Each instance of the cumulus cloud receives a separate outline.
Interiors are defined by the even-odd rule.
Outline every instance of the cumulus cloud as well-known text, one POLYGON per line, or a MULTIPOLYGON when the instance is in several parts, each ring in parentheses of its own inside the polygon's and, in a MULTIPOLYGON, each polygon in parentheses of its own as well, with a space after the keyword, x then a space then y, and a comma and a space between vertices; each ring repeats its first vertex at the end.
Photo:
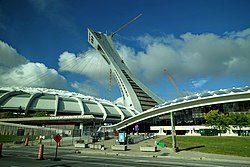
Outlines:
POLYGON ((6 43, 2 41, 0 41, 0 56, 1 60, 0 62, 0 66, 8 68, 11 68, 17 66, 21 64, 27 63, 28 61, 27 59, 17 53, 17 51, 6 43))
POLYGON ((79 53, 81 54, 76 55, 73 53, 66 52, 62 53, 59 57, 59 70, 64 71, 66 71, 76 73, 87 76, 90 79, 97 81, 101 84, 106 84, 108 83, 109 73, 109 67, 108 65, 102 57, 93 49, 90 49, 84 53, 79 53))
POLYGON ((1 58, 0 67, 0 86, 9 87, 13 86, 16 87, 16 86, 21 87, 43 87, 59 89, 66 89, 67 83, 64 77, 60 75, 59 75, 57 71, 53 69, 50 69, 43 64, 41 63, 33 63, 28 60, 24 57, 17 53, 17 51, 13 48, 7 44, 2 41, 0 41, 0 60, 1 58))
POLYGON ((206 79, 203 79, 199 80, 193 80, 192 83, 195 88, 199 88, 203 86, 203 85, 207 83, 208 80, 206 79))
POLYGON ((143 72, 144 76, 149 80, 159 79, 162 73, 162 69, 166 67, 170 71, 179 79, 184 79, 205 76, 231 76, 244 77, 249 76, 250 66, 249 68, 250 58, 250 28, 242 31, 226 33, 220 36, 212 33, 198 34, 186 33, 177 38, 172 35, 161 37, 154 37, 147 35, 143 37, 139 37, 138 40, 146 47, 145 52, 137 54, 138 63, 143 72))
POLYGON ((71 87, 75 88, 77 91, 83 94, 92 96, 96 97, 100 97, 100 93, 95 89, 96 88, 91 85, 93 85, 91 81, 89 80, 88 80, 83 83, 75 82, 71 84, 71 87))
POLYGON ((136 57, 136 53, 134 49, 127 46, 123 45, 119 43, 116 43, 117 49, 118 52, 121 57, 124 61, 125 63, 129 68, 129 69, 135 73, 139 74, 141 69, 139 67, 138 69, 138 64, 137 60, 138 61, 136 57))
MULTIPOLYGON (((134 49, 116 42, 116 46, 119 53, 132 72, 136 74, 140 78, 146 79, 143 82, 154 82, 161 79, 162 77, 167 78, 163 70, 165 67, 172 77, 180 81, 191 81, 191 83, 195 88, 199 88, 206 84, 210 80, 202 78, 225 77, 235 77, 248 78, 250 69, 250 28, 242 31, 234 32, 227 32, 221 35, 219 35, 212 33, 194 34, 189 32, 176 37, 172 34, 159 37, 152 36, 148 34, 136 38, 136 41, 143 47, 139 52, 134 49)), ((90 49, 83 53, 77 54, 66 52, 60 55, 59 62, 60 70, 64 71, 68 71, 84 75, 100 83, 105 83, 108 81, 109 67, 103 58, 94 49, 90 49)))

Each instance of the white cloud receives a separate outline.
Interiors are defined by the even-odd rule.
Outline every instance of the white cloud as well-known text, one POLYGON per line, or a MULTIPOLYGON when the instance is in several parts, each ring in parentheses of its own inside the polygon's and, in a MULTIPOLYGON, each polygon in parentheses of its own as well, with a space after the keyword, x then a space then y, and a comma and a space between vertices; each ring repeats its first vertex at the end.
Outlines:
POLYGON ((147 47, 145 52, 139 52, 138 55, 138 66, 142 69, 144 78, 148 80, 149 81, 153 81, 157 79, 163 75, 164 74, 163 69, 166 68, 171 73, 178 72, 174 70, 176 69, 176 66, 178 66, 178 71, 181 70, 181 66, 179 61, 177 60, 180 60, 180 55, 177 54, 174 49, 161 43, 155 43, 147 47))
POLYGON ((40 63, 34 63, 30 62, 25 58, 19 54, 18 54, 16 50, 7 44, 1 41, 0 42, 0 60, 1 58, 0 67, 0 86, 8 87, 6 86, 31 87, 43 87, 59 89, 66 89, 67 85, 65 78, 58 74, 56 70, 47 68, 44 64, 40 63))
POLYGON ((75 82, 70 85, 77 90, 79 92, 83 94, 92 96, 96 97, 100 97, 100 95, 98 91, 92 86, 92 82, 88 80, 89 81, 85 81, 84 83, 75 82))
POLYGON ((139 68, 138 67, 138 58, 136 57, 136 53, 134 49, 126 46, 119 43, 117 43, 117 50, 119 54, 124 61, 126 65, 127 65, 130 70, 137 74, 139 74, 141 69, 139 68))
MULTIPOLYGON (((211 33, 198 34, 186 33, 176 37, 172 35, 164 35, 160 37, 155 37, 147 34, 136 39, 143 48, 143 49, 137 52, 133 48, 117 43, 116 44, 119 53, 124 61, 132 71, 134 73, 141 79, 146 79, 142 82, 154 82, 163 78, 167 78, 163 70, 165 68, 176 81, 186 81, 195 78, 193 84, 195 88, 201 87, 209 81, 202 78, 225 77, 234 77, 249 78, 250 65, 250 29, 237 32, 227 32, 222 35, 218 35, 211 33)), ((82 74, 98 82, 107 84, 109 71, 108 65, 99 53, 93 49, 90 49, 85 52, 77 55, 67 52, 60 55, 59 62, 60 70, 73 72, 82 74)))
POLYGON ((109 73, 109 67, 107 63, 105 61, 94 49, 90 49, 84 53, 81 53, 77 55, 67 52, 62 53, 59 58, 59 70, 63 71, 67 71, 84 75, 93 80, 97 81, 101 84, 106 84, 108 83, 109 73))
POLYGON ((2 41, 0 41, 0 66, 7 68, 11 68, 17 66, 21 64, 27 63, 28 61, 27 59, 17 53, 17 51, 6 43, 2 41))
POLYGON ((138 61, 138 65, 144 73, 142 74, 149 80, 153 80, 161 78, 162 70, 166 67, 177 79, 183 79, 206 76, 231 76, 244 77, 249 76, 250 66, 249 67, 250 59, 250 28, 239 32, 226 33, 222 37, 211 33, 199 34, 186 33, 177 38, 173 37, 172 35, 163 37, 154 37, 147 35, 145 37, 139 37, 138 40, 146 47, 145 52, 141 53, 137 53, 138 61))
POLYGON ((208 80, 204 79, 200 79, 202 80, 196 80, 192 81, 192 83, 195 88, 199 88, 203 86, 203 85, 207 83, 208 80))

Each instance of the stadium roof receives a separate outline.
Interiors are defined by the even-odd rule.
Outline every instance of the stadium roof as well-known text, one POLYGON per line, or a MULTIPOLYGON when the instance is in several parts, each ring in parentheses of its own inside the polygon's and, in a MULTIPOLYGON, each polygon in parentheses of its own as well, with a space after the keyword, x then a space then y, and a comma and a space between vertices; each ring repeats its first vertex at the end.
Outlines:
MULTIPOLYGON (((56 117, 65 116, 64 120, 68 116, 92 116, 96 119, 101 119, 101 122, 106 123, 116 123, 128 118, 134 116, 140 112, 133 109, 130 109, 121 105, 113 103, 107 100, 103 99, 72 92, 61 90, 50 89, 44 88, 21 88, 17 87, 13 88, 7 87, 0 87, 0 111, 4 112, 11 111, 16 114, 20 114, 25 115, 33 114, 37 112, 44 111, 51 117, 56 117)), ((56 119, 48 119, 52 121, 56 119)), ((88 117, 84 117, 85 120, 88 117)), ((76 118, 79 120, 79 117, 76 118)))

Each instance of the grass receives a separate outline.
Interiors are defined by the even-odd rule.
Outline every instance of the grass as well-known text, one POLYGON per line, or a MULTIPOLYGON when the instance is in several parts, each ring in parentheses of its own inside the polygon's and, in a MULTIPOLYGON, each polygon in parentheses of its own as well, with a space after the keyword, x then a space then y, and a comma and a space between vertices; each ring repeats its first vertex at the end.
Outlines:
MULTIPOLYGON (((250 157, 250 137, 231 137, 211 136, 177 136, 176 141, 178 147, 179 147, 180 151, 185 150, 197 151, 207 153, 219 154, 228 155, 234 155, 239 156, 250 157)), ((166 143, 170 148, 172 144, 171 137, 167 137, 159 142, 166 143)))

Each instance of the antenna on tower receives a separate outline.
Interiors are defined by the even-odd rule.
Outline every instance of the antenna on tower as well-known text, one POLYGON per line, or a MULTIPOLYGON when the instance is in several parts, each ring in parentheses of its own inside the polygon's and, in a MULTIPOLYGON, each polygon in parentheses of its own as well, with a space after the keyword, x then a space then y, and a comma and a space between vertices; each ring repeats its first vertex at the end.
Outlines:
POLYGON ((116 31, 112 32, 110 36, 111 36, 112 39, 114 35, 118 32, 122 30, 130 24, 136 20, 143 15, 141 14, 140 14, 134 18, 130 21, 122 26, 118 29, 116 31))

